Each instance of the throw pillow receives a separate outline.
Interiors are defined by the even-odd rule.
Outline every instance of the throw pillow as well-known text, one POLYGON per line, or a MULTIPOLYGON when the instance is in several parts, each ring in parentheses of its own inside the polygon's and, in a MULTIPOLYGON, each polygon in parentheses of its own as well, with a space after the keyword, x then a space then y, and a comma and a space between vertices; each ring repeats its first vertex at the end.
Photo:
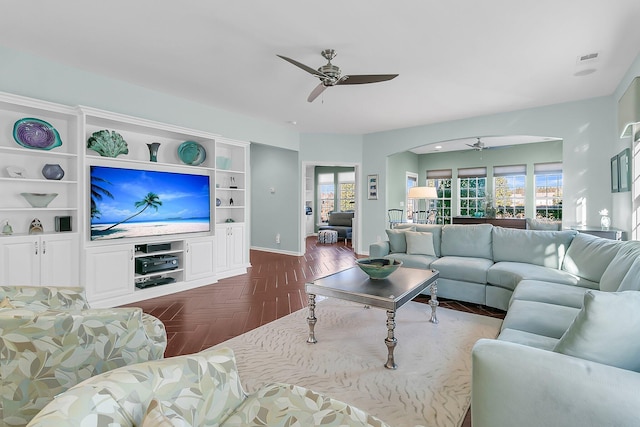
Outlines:
POLYGON ((161 403, 156 399, 152 399, 147 409, 141 424, 141 427, 161 427, 190 426, 183 418, 171 411, 167 411, 161 403), (171 417, 167 414, 171 412, 171 417))
POLYGON ((389 241, 390 253, 406 253, 407 248, 406 244, 406 240, 405 233, 409 229, 387 229, 386 231, 389 241))
POLYGON ((15 309, 8 296, 5 296, 3 300, 1 301, 0 302, 0 308, 6 308, 15 309))
POLYGON ((624 369, 640 372, 640 323, 640 292, 635 291, 615 292, 606 292, 590 290, 585 293, 583 307, 567 330, 556 345, 554 351, 560 353, 613 366, 624 369))
POLYGON ((407 254, 414 254, 427 255, 435 257, 434 243, 433 234, 429 232, 421 232, 407 231, 406 236, 407 254))

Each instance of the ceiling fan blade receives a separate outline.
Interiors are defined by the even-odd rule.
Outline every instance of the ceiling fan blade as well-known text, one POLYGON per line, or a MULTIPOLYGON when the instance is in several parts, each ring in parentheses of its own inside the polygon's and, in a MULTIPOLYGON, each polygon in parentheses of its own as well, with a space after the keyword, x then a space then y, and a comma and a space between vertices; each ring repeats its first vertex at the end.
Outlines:
POLYGON ((312 102, 328 87, 321 83, 320 84, 316 86, 310 94, 307 100, 308 102, 312 102))
POLYGON ((297 61, 287 57, 281 55, 277 55, 277 56, 294 65, 308 72, 309 73, 321 78, 329 78, 329 76, 310 67, 297 61))
POLYGON ((342 79, 335 84, 337 85, 362 84, 381 82, 390 80, 398 76, 398 74, 383 74, 381 75, 346 75, 341 78, 342 79))

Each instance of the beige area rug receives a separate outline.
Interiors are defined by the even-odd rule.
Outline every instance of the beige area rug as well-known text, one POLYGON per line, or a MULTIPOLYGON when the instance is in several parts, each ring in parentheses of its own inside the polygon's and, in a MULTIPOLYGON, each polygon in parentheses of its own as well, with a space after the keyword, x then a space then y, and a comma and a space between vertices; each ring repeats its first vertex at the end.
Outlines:
POLYGON ((241 381, 247 392, 251 393, 269 382, 283 382, 303 386, 356 406, 396 427, 415 426, 460 427, 470 403, 471 348, 479 338, 493 338, 497 336, 501 320, 447 309, 438 309, 439 325, 428 323, 431 309, 425 304, 410 302, 396 312, 395 335, 398 341, 394 355, 398 367, 396 371, 384 368, 388 353, 384 340, 387 335, 385 309, 366 309, 361 305, 329 298, 318 302, 316 310, 316 344, 308 344, 307 309, 303 309, 216 346, 231 347, 235 352, 241 381))

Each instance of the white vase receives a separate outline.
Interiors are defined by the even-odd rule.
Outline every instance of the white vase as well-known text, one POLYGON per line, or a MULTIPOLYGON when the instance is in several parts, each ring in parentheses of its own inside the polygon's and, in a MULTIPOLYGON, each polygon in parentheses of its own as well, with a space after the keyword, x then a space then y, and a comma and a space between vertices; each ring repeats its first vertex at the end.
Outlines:
POLYGON ((604 215, 602 216, 601 217, 601 226, 603 230, 608 230, 611 224, 611 219, 609 216, 605 215, 604 215))

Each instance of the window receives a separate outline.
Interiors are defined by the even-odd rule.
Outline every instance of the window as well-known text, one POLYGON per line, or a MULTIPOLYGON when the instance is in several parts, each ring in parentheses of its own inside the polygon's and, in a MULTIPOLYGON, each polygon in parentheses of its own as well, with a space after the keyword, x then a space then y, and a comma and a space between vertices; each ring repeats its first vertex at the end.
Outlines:
POLYGON ((494 195, 493 206, 496 210, 496 216, 503 218, 525 218, 525 212, 526 171, 526 165, 513 165, 509 166, 494 166, 494 195))
POLYGON ((416 204, 416 200, 408 197, 409 192, 411 188, 417 186, 418 176, 416 173, 406 172, 406 195, 405 199, 406 203, 407 222, 413 222, 413 215, 417 208, 416 204))
POLYGON ((452 223, 451 204, 451 194, 452 174, 452 170, 437 170, 427 171, 427 181, 426 185, 436 187, 438 195, 438 199, 433 202, 436 213, 436 224, 448 224, 452 223))
POLYGON ((545 163, 534 165, 535 192, 536 218, 540 219, 544 218, 556 220, 562 220, 563 177, 562 170, 562 163, 545 163))
POLYGON ((339 200, 338 198, 339 211, 353 211, 355 206, 355 172, 338 172, 339 200))
POLYGON ((474 216, 477 212, 483 215, 486 195, 486 167, 473 168, 458 169, 459 199, 459 215, 464 216, 474 216))
POLYGON ((318 194, 320 210, 320 221, 324 223, 328 222, 328 214, 333 211, 335 207, 335 194, 334 173, 320 173, 318 176, 318 194))

